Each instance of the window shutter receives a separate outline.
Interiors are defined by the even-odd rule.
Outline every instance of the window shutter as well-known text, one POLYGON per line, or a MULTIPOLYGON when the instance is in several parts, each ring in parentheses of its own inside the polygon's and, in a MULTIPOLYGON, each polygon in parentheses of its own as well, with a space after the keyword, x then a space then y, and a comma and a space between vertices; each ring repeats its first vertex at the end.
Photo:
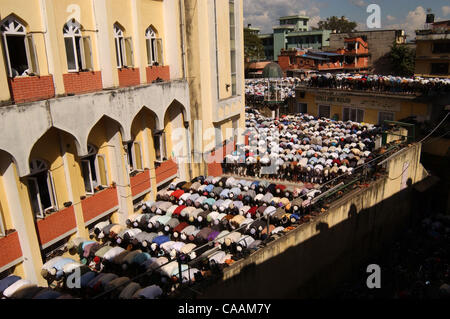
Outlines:
POLYGON ((364 114, 364 110, 360 109, 357 109, 357 122, 363 122, 364 114))
POLYGON ((163 48, 162 39, 160 38, 156 40, 157 46, 157 61, 160 66, 164 65, 163 52, 163 48))
POLYGON ((49 191, 50 198, 52 205, 52 206, 56 211, 58 208, 56 197, 56 194, 53 179, 52 173, 49 169, 47 172, 47 183, 49 191))
POLYGON ((127 37, 126 39, 125 37, 125 49, 126 65, 129 67, 134 67, 133 43, 131 37, 127 37))
POLYGON ((82 53, 83 69, 86 69, 92 71, 94 70, 93 61, 92 47, 91 40, 90 36, 85 36, 81 38, 80 48, 81 47, 83 52, 82 53))
POLYGON ((133 143, 133 144, 135 159, 135 169, 141 170, 143 169, 142 160, 141 150, 140 143, 136 142, 133 143))
POLYGON ((108 186, 107 173, 106 167, 106 163, 104 155, 97 155, 98 171, 100 184, 103 186, 108 186))
POLYGON ((39 66, 36 51, 34 40, 34 35, 32 34, 27 34, 25 37, 25 43, 28 65, 28 67, 33 74, 38 75, 39 75, 39 66))
POLYGON ((89 160, 81 160, 83 177, 84 178, 85 190, 87 194, 92 194, 94 193, 93 184, 91 176, 92 176, 91 173, 90 164, 89 160))
POLYGON ((5 235, 5 228, 3 222, 3 213, 0 205, 0 237, 6 236, 5 235))
POLYGON ((122 62, 122 67, 128 66, 126 53, 125 42, 124 38, 119 38, 120 47, 120 51, 122 59, 121 64, 122 62))
POLYGON ((6 34, 3 34, 4 47, 5 55, 7 61, 7 65, 9 77, 13 77, 11 65, 9 53, 9 49, 8 47, 6 34))
POLYGON ((152 60, 151 53, 152 55, 151 51, 152 49, 151 45, 151 41, 150 39, 146 39, 147 58, 147 62, 148 66, 152 65, 152 60))

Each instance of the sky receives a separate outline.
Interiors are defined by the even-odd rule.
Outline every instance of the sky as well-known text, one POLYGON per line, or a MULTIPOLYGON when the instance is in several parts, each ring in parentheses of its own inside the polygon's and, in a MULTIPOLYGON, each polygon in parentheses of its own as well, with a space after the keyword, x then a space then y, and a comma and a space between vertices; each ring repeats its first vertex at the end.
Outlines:
POLYGON ((286 0, 244 0, 244 25, 250 24, 254 27, 261 27, 261 33, 272 33, 272 27, 279 24, 278 18, 282 16, 300 14, 310 16, 310 26, 317 26, 318 21, 323 20, 334 15, 339 17, 345 16, 349 19, 358 23, 357 30, 367 30, 367 19, 371 13, 367 13, 367 8, 369 4, 379 4, 381 11, 381 29, 404 29, 408 36, 407 40, 413 40, 415 36, 414 30, 419 29, 423 29, 428 8, 430 8, 435 15, 435 21, 444 20, 450 20, 450 4, 448 0, 373 0, 286 0))

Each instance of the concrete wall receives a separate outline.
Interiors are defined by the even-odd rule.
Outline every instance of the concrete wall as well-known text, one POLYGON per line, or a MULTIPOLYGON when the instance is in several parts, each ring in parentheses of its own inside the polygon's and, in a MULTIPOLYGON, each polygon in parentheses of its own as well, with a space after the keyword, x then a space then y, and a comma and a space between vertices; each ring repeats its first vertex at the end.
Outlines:
POLYGON ((143 86, 135 88, 125 88, 110 92, 106 91, 31 103, 4 107, 0 109, 0 123, 5 133, 0 136, 0 148, 9 152, 14 158, 17 164, 20 176, 28 175, 29 171, 28 161, 30 152, 34 144, 49 128, 53 126, 69 133, 75 137, 78 154, 82 156, 87 154, 87 145, 88 135, 96 123, 105 115, 119 122, 122 128, 124 141, 131 141, 131 128, 132 122, 140 110, 145 107, 153 111, 160 122, 159 127, 163 127, 163 120, 166 111, 173 101, 177 100, 185 107, 187 118, 190 119, 190 108, 189 93, 186 81, 180 80, 143 86))
POLYGON ((381 248, 383 243, 393 238, 396 232, 413 218, 415 204, 420 198, 414 193, 411 185, 404 188, 406 180, 411 179, 412 184, 419 182, 427 175, 420 163, 421 144, 415 144, 394 155, 387 163, 388 176, 380 179, 373 183, 367 188, 353 190, 342 198, 332 203, 328 210, 309 222, 300 226, 255 252, 247 258, 239 261, 224 269, 222 280, 204 290, 198 298, 271 298, 320 297, 352 271, 357 269, 363 260, 381 248), (404 163, 409 163, 408 169, 404 169, 404 163))

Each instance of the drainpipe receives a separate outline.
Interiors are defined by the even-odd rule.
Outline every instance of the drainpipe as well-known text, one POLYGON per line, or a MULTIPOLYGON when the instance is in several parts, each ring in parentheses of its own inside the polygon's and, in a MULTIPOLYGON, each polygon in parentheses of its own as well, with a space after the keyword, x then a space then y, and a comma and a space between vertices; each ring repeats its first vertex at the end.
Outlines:
POLYGON ((183 79, 187 78, 186 77, 186 61, 185 42, 185 38, 184 40, 185 34, 185 27, 184 10, 185 12, 184 4, 184 0, 179 0, 179 4, 180 24, 180 37, 182 53, 182 65, 183 79))

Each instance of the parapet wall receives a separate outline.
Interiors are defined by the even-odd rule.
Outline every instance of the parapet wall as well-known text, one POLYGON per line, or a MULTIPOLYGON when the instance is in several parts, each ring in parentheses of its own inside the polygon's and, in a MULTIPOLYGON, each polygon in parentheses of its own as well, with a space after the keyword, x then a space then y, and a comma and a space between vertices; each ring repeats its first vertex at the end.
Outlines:
POLYGON ((318 297, 323 296, 337 283, 361 265, 362 261, 381 249, 383 243, 389 242, 402 227, 409 224, 415 213, 416 201, 420 199, 411 186, 428 175, 420 163, 421 144, 413 144, 390 157, 386 162, 388 175, 372 183, 369 187, 356 189, 331 204, 328 210, 310 222, 302 225, 245 258, 224 269, 223 279, 218 283, 211 286, 198 297, 203 298, 279 298, 318 297))

